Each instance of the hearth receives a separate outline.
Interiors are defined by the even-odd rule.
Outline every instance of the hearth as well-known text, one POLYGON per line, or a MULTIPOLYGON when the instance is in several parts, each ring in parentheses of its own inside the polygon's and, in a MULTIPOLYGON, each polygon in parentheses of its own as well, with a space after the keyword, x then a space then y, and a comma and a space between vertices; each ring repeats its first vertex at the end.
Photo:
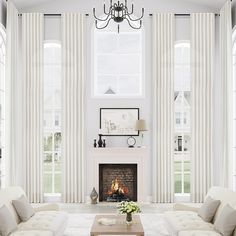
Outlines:
POLYGON ((137 201, 137 164, 99 164, 99 201, 115 202, 126 201, 137 201))

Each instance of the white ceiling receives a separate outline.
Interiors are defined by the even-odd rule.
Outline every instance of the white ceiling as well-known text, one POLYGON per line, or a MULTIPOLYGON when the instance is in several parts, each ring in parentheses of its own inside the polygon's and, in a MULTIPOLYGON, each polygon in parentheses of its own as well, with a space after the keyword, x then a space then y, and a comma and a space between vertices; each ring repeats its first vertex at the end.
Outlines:
MULTIPOLYGON (((56 1, 58 0, 14 0, 12 1, 16 4, 17 8, 21 9, 33 7, 43 4, 52 3, 53 1, 56 5, 56 1)), ((227 0, 182 0, 183 4, 185 3, 183 2, 187 2, 191 3, 208 7, 215 9, 220 9, 222 6, 226 1, 227 0)), ((172 0, 174 4, 174 2, 177 0, 172 0)), ((148 1, 150 0, 146 0, 144 1, 148 1)), ((164 2, 166 1, 164 0, 163 0, 164 2)))

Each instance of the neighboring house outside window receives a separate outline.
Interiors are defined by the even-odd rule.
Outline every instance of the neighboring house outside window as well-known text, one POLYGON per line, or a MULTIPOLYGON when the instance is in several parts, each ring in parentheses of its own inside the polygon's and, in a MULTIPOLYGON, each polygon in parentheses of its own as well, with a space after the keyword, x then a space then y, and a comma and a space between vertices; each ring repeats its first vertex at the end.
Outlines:
POLYGON ((44 153, 43 178, 44 194, 49 196, 56 195, 60 195, 62 186, 62 172, 61 149, 61 46, 60 42, 45 41, 44 46, 44 123, 44 153))
POLYGON ((191 123, 191 117, 190 86, 191 77, 190 72, 190 44, 188 41, 180 42, 175 43, 175 66, 174 64, 175 72, 175 95, 174 99, 175 117, 175 125, 174 154, 174 174, 175 192, 176 196, 189 196, 190 192, 190 159, 191 123))
POLYGON ((6 187, 5 186, 5 138, 5 73, 6 53, 6 35, 5 28, 0 23, 0 188, 6 187))

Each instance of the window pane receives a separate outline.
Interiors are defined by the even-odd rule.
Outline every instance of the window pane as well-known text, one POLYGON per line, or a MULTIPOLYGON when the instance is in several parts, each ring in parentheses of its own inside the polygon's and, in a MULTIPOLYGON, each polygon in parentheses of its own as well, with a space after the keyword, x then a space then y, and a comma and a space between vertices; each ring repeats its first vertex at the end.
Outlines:
POLYGON ((127 32, 121 32, 118 35, 116 31, 102 31, 95 30, 94 35, 94 95, 97 96, 105 95, 106 96, 141 96, 143 91, 142 72, 143 63, 142 62, 142 31, 140 30, 133 31, 127 32))
POLYGON ((190 137, 191 129, 191 98, 190 87, 191 83, 190 62, 190 42, 181 42, 175 44, 175 87, 174 100, 175 120, 174 118, 175 125, 174 154, 175 170, 174 168, 175 180, 175 193, 185 194, 190 192, 190 151, 191 135, 190 137))
POLYGON ((52 133, 48 134, 45 134, 44 137, 44 151, 52 151, 52 143, 53 139, 52 141, 53 136, 52 138, 52 133))
POLYGON ((173 175, 175 176, 175 193, 182 193, 182 178, 181 174, 177 174, 173 175))
POLYGON ((44 44, 44 193, 50 194, 57 193, 61 193, 61 175, 62 171, 61 154, 61 45, 58 43, 51 43, 49 42, 44 44))
POLYGON ((184 177, 184 193, 190 193, 190 174, 185 174, 184 177))
POLYGON ((43 178, 44 186, 43 184, 44 188, 44 193, 51 193, 52 191, 52 173, 49 174, 45 173, 44 174, 44 180, 43 178))
POLYGON ((178 172, 182 172, 182 162, 174 162, 174 169, 175 173, 178 172))
POLYGON ((61 133, 55 133, 54 136, 55 139, 54 144, 55 145, 54 148, 55 151, 60 151, 61 149, 61 133))

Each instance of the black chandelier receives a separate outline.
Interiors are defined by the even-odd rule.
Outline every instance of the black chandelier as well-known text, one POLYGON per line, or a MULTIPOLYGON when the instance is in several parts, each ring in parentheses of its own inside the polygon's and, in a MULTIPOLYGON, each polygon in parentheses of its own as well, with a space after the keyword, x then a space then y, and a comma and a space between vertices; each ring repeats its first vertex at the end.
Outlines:
POLYGON ((141 17, 135 19, 131 17, 134 12, 134 4, 132 3, 131 9, 129 12, 127 4, 127 0, 125 0, 125 3, 120 3, 120 1, 117 1, 119 2, 113 4, 112 0, 110 0, 110 6, 107 13, 106 8, 105 1, 104 4, 104 11, 105 17, 103 18, 99 18, 97 17, 95 12, 95 8, 93 8, 93 14, 95 18, 95 25, 97 29, 102 29, 106 28, 109 24, 111 20, 114 20, 117 24, 118 22, 118 34, 119 32, 119 24, 123 22, 125 20, 128 22, 129 26, 133 28, 134 29, 140 29, 142 25, 142 19, 144 15, 144 8, 142 8, 142 13, 141 17), (98 26, 98 21, 105 23, 100 26, 98 26), (138 26, 133 23, 136 22, 139 21, 139 25, 138 26))

